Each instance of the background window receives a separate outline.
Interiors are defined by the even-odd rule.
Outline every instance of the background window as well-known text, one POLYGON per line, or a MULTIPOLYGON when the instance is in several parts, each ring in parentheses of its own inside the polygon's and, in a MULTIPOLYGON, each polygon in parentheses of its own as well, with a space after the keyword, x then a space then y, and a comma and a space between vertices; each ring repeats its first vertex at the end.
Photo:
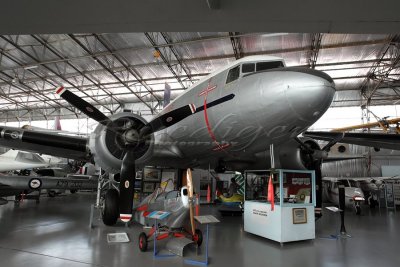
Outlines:
POLYGON ((229 70, 227 78, 226 83, 229 83, 239 78, 240 69, 239 67, 241 66, 238 66, 229 70))

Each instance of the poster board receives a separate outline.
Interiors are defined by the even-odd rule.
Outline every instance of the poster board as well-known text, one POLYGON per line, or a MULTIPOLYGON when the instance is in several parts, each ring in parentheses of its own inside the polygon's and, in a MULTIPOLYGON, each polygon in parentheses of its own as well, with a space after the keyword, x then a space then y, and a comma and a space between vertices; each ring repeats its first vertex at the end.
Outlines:
POLYGON ((145 167, 143 173, 143 180, 146 182, 159 182, 160 180, 161 174, 161 170, 155 168, 151 168, 145 167))
POLYGON ((175 180, 176 175, 176 171, 174 170, 162 170, 161 178, 161 182, 160 187, 166 191, 164 192, 169 192, 175 189, 175 184, 176 178, 175 180))

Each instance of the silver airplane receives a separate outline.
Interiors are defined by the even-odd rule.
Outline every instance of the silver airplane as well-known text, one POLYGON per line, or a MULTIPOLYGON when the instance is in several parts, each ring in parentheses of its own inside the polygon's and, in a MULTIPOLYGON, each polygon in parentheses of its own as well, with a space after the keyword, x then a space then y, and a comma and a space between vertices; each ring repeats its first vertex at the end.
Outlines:
POLYGON ((62 87, 56 90, 62 98, 91 118, 100 123, 89 138, 35 132, 7 127, 0 127, 0 145, 17 148, 70 158, 85 160, 92 159, 105 170, 111 173, 120 173, 120 186, 119 194, 107 192, 104 211, 114 210, 118 212, 103 212, 103 222, 108 225, 115 224, 118 218, 115 214, 119 212, 119 216, 122 221, 130 221, 132 216, 133 187, 136 169, 145 165, 164 166, 175 168, 214 168, 220 172, 225 170, 268 169, 270 165, 269 146, 274 144, 274 158, 276 167, 292 169, 315 169, 320 173, 320 165, 327 154, 327 150, 333 143, 321 149, 316 141, 309 138, 297 138, 297 136, 318 120, 330 106, 335 92, 335 86, 331 77, 323 72, 307 68, 287 67, 282 58, 267 56, 253 56, 240 59, 207 76, 189 88, 166 107, 149 122, 142 117, 132 113, 120 113, 107 117, 92 105, 62 87), (113 199, 107 198, 108 193, 113 194, 113 199))
MULTIPOLYGON (((18 200, 21 200, 21 195, 26 195, 36 191, 44 190, 44 189, 51 190, 64 190, 68 189, 72 192, 79 190, 97 189, 97 179, 89 179, 71 178, 63 177, 41 176, 22 176, 4 175, 0 175, 0 197, 10 196, 15 195, 18 200)), ((0 198, 1 204, 5 204, 8 202, 1 198, 0 198)), ((48 196, 52 196, 50 192, 48 196)), ((38 203, 38 197, 37 200, 38 203)))
POLYGON ((363 191, 358 186, 356 182, 350 178, 323 177, 323 191, 325 195, 326 199, 338 206, 339 206, 339 185, 343 185, 345 190, 345 206, 348 208, 354 208, 355 213, 360 216, 361 212, 361 204, 365 201, 365 197, 363 191))
POLYGON ((379 196, 381 193, 381 189, 384 188, 386 183, 391 182, 398 182, 400 178, 397 176, 389 176, 387 177, 352 177, 346 178, 348 181, 354 185, 362 190, 366 199, 368 204, 372 209, 379 205, 379 196))
POLYGON ((38 168, 47 167, 61 163, 61 159, 45 155, 40 155, 33 153, 16 150, 10 150, 0 155, 0 172, 6 172, 16 170, 21 170, 38 168))

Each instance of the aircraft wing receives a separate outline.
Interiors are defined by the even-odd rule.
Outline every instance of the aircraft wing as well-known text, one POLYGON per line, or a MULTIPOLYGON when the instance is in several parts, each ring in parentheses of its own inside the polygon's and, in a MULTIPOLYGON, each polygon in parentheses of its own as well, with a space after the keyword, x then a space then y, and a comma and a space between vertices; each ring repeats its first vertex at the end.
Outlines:
POLYGON ((66 158, 89 161, 91 157, 90 152, 87 147, 88 138, 76 136, 59 134, 60 133, 42 132, 10 127, 2 127, 0 129, 0 146, 15 149, 32 152, 42 153, 44 154, 66 158))
POLYGON ((367 157, 364 155, 333 155, 333 156, 328 154, 328 158, 327 158, 323 160, 324 163, 328 162, 332 162, 348 160, 357 159, 364 159, 367 157))
POLYGON ((400 150, 400 135, 379 133, 353 133, 331 132, 322 132, 318 131, 314 132, 309 131, 302 134, 305 135, 304 136, 319 140, 330 141, 333 139, 338 139, 339 142, 372 147, 389 149, 396 150, 400 150))
POLYGON ((11 189, 26 190, 53 189, 75 189, 79 190, 86 189, 96 189, 98 183, 97 179, 83 179, 59 177, 41 176, 20 176, 4 175, 0 177, 0 184, 3 186, 7 186, 11 189))
POLYGON ((32 169, 37 168, 46 167, 50 165, 46 163, 31 163, 15 162, 17 161, 12 162, 8 161, 3 161, 1 158, 0 163, 0 172, 4 172, 16 170, 32 169))

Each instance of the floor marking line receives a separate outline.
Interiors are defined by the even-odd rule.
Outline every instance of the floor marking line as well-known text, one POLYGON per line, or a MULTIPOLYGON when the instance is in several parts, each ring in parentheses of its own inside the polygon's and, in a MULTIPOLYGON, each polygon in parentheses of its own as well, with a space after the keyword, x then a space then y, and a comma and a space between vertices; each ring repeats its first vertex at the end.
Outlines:
POLYGON ((102 267, 106 267, 108 266, 102 265, 100 265, 92 263, 85 262, 76 260, 59 257, 35 252, 28 251, 20 249, 3 247, 4 246, 0 246, 0 249, 9 250, 13 251, 22 252, 35 255, 42 256, 50 258, 58 259, 72 262, 79 263, 87 265, 102 267))

